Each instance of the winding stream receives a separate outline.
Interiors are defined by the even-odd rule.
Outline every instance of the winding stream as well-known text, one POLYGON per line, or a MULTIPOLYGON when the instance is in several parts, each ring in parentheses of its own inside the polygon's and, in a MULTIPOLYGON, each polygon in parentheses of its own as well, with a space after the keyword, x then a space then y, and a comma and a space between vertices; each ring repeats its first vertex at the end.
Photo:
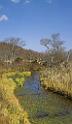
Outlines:
POLYGON ((31 123, 38 124, 72 124, 72 101, 71 101, 67 99, 62 96, 56 94, 49 91, 47 92, 41 87, 40 82, 39 75, 37 72, 35 73, 28 79, 27 80, 24 85, 21 89, 19 93, 18 92, 18 97, 21 104, 28 113, 29 114, 29 118, 31 122, 31 123))

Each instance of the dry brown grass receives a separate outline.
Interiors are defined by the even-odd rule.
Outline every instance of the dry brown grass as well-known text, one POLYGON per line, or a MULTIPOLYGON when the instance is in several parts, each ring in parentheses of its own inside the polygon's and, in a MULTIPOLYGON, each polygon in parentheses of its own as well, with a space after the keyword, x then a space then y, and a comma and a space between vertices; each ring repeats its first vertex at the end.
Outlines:
POLYGON ((58 91, 62 93, 62 94, 66 94, 67 96, 71 96, 72 98, 72 64, 70 63, 68 63, 66 67, 63 65, 56 67, 56 66, 52 68, 45 69, 45 70, 41 72, 41 75, 42 85, 44 85, 46 89, 52 89, 58 92, 58 91))

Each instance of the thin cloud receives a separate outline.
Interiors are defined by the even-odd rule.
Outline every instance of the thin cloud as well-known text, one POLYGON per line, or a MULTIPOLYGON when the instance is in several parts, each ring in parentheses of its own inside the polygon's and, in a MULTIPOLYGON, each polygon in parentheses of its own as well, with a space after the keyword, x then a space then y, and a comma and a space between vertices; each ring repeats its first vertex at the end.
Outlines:
POLYGON ((21 2, 27 4, 31 3, 32 0, 11 0, 11 2, 16 3, 14 4, 21 3, 21 2))
POLYGON ((0 5, 0 11, 4 8, 2 7, 4 6, 0 5))
POLYGON ((11 2, 16 3, 20 3, 22 1, 20 0, 11 0, 11 2))
POLYGON ((33 1, 31 0, 25 0, 24 3, 27 4, 31 3, 33 1))
POLYGON ((1 16, 0 17, 0 22, 5 21, 9 20, 8 19, 8 18, 5 14, 1 16))
MULTIPOLYGON (((34 0, 9 0, 12 2, 16 4, 20 3, 29 4, 34 0)), ((53 0, 43 0, 47 2, 45 3, 52 4, 53 2, 53 0)))
POLYGON ((45 1, 49 4, 52 4, 53 2, 53 0, 47 0, 45 1))

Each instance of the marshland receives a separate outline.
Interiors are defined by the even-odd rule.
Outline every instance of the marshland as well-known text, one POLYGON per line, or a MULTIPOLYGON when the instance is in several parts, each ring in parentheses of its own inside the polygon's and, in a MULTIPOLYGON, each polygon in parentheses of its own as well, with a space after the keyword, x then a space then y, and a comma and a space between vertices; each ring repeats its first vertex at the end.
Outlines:
POLYGON ((71 124, 72 122, 72 51, 70 50, 68 51, 64 49, 64 45, 62 41, 58 39, 60 38, 60 36, 58 32, 57 34, 53 34, 50 39, 41 39, 39 43, 47 48, 46 52, 37 52, 32 50, 28 50, 22 47, 21 44, 21 39, 15 38, 11 38, 0 42, 0 123, 3 124, 29 124, 33 123, 42 124, 67 124, 71 124))
POLYGON ((0 124, 72 124, 72 13, 71 15, 72 9, 72 0, 0 0, 0 124))

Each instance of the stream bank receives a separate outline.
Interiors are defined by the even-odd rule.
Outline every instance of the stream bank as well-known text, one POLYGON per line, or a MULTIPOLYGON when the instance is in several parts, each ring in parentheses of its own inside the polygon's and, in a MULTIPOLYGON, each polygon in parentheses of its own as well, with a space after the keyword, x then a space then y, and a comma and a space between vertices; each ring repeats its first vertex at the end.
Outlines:
POLYGON ((44 88, 40 85, 40 77, 39 73, 35 72, 37 73, 32 74, 32 76, 28 78, 24 84, 25 85, 21 88, 20 92, 17 93, 17 96, 19 100, 19 102, 24 109, 25 107, 25 109, 27 112, 28 113, 30 122, 40 124, 72 124, 72 102, 70 100, 66 99, 64 99, 64 97, 58 95, 52 92, 48 91, 46 92, 44 88))

